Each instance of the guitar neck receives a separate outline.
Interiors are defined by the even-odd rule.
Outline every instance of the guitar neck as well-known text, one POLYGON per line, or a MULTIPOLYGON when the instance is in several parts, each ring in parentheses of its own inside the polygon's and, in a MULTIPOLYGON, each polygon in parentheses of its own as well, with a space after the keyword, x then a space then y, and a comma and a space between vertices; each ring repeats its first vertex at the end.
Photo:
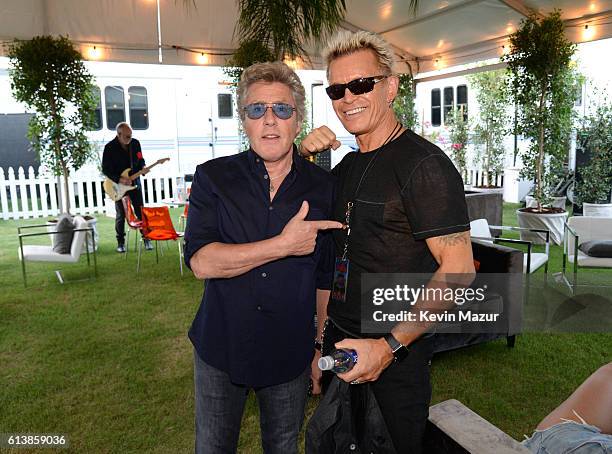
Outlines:
POLYGON ((157 162, 149 166, 145 167, 141 170, 132 175, 129 176, 129 178, 133 181, 143 174, 157 165, 161 163, 157 162))

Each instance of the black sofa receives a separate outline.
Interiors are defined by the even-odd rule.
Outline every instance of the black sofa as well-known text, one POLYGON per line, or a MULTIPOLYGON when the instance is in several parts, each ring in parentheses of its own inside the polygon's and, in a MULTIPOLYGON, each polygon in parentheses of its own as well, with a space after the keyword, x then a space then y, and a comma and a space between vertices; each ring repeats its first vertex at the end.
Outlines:
MULTIPOLYGON (((443 352, 500 338, 505 337, 509 347, 513 347, 517 336, 521 332, 523 306, 524 300, 523 294, 524 290, 522 285, 517 285, 517 279, 504 279, 499 283, 499 287, 491 290, 500 296, 499 303, 502 304, 507 317, 505 321, 503 332, 495 333, 435 333, 434 353, 443 352)), ((477 273, 513 273, 517 277, 523 273, 523 252, 502 245, 472 240, 472 249, 477 273)))

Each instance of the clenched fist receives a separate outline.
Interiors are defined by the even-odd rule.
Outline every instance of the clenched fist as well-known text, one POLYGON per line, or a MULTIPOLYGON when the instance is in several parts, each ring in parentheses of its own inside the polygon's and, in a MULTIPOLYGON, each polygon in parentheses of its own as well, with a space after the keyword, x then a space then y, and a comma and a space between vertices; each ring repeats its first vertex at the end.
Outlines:
POLYGON ((336 135, 326 126, 321 126, 321 127, 313 129, 302 141, 300 145, 300 153, 304 156, 309 156, 326 150, 331 148, 335 150, 342 144, 336 139, 336 135))

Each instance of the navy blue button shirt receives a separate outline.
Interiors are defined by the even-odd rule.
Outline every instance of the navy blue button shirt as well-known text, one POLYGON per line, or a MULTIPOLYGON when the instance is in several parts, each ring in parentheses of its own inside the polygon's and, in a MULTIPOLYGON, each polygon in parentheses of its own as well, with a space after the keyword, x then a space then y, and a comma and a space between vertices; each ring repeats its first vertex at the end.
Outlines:
MULTIPOLYGON (((315 251, 307 256, 293 256, 267 263, 239 276, 206 280, 204 296, 188 335, 201 359, 210 365, 228 373, 233 383, 256 387, 268 386, 292 380, 306 369, 314 355, 314 316, 316 308, 316 289, 330 289, 333 275, 333 245, 330 233, 321 231, 318 235, 315 251)), ((298 211, 303 201, 308 201, 310 209, 306 220, 331 219, 335 180, 332 175, 310 162, 299 157, 294 149, 292 168, 271 202, 268 175, 263 161, 251 150, 236 155, 214 159, 198 166, 191 189, 189 213, 185 235, 185 260, 188 266, 191 258, 201 247, 214 242, 241 244, 264 240, 280 234, 285 225, 298 211)))

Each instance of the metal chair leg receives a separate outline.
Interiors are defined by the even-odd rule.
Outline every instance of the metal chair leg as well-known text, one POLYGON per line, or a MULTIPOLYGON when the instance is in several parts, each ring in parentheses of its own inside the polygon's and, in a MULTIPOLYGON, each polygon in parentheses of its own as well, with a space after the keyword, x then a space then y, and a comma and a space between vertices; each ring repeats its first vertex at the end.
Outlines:
POLYGON ((23 238, 19 237, 21 256, 20 254, 22 269, 22 274, 24 285, 27 289, 26 273, 25 264, 25 260, 23 254, 23 244, 22 239, 23 238))
POLYGON ((143 241, 141 237, 139 244, 138 245, 138 252, 137 269, 137 273, 139 272, 140 268, 141 255, 142 249, 142 245, 143 241))
POLYGON ((129 244, 131 229, 128 224, 128 230, 126 235, 125 244, 125 249, 124 260, 127 260, 127 256, 129 252, 129 244))
POLYGON ((181 276, 183 276, 183 256, 181 243, 181 239, 178 240, 179 258, 179 264, 180 268, 181 276))

